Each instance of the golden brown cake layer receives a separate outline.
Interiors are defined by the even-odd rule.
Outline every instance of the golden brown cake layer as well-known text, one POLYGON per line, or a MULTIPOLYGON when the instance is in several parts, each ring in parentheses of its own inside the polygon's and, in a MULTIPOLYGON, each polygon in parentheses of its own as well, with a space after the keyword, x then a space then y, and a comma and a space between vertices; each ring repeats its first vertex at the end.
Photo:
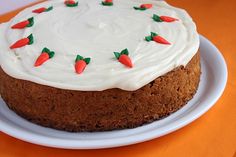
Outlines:
POLYGON ((197 53, 187 65, 186 67, 179 67, 153 81, 141 88, 135 91, 126 91, 118 89, 111 89, 103 91, 79 91, 65 90, 42 85, 27 81, 14 78, 8 75, 0 68, 0 92, 1 96, 8 106, 19 115, 34 123, 44 126, 57 129, 76 132, 85 131, 101 131, 128 128, 132 128, 146 124, 167 116, 176 111, 186 104, 193 96, 196 92, 200 79, 200 74, 201 74, 199 53, 197 53))

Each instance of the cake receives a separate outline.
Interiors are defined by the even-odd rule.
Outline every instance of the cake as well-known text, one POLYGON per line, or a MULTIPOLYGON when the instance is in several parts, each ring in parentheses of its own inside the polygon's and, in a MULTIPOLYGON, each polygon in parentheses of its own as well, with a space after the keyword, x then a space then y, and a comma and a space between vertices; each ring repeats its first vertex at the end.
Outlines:
POLYGON ((103 1, 95 0, 51 0, 30 7, 22 11, 11 20, 0 25, 0 93, 2 98, 11 110, 25 119, 42 126, 73 132, 94 131, 104 131, 137 127, 163 118, 178 110, 192 99, 197 90, 200 79, 201 70, 200 65, 199 38, 195 24, 186 11, 172 6, 163 1, 149 0, 107 0, 103 1))

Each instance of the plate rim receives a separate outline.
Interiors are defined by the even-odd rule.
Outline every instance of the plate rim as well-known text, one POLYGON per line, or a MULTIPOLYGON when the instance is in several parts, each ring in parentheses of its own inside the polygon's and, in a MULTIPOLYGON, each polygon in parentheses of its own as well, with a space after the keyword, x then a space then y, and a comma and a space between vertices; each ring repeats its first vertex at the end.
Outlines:
MULTIPOLYGON (((226 86, 228 77, 228 72, 226 63, 224 58, 222 54, 213 43, 209 41, 205 36, 199 35, 201 42, 203 42, 210 46, 212 50, 216 55, 217 59, 220 63, 221 69, 224 74, 221 79, 221 83, 219 84, 218 91, 210 102, 210 104, 204 107, 198 112, 191 116, 189 115, 179 118, 175 121, 171 123, 172 127, 158 132, 158 134, 156 130, 152 130, 147 133, 145 131, 140 137, 140 134, 130 135, 127 137, 118 138, 114 143, 114 139, 104 139, 100 145, 101 140, 91 140, 94 142, 88 141, 82 141, 79 145, 77 140, 70 141, 63 139, 53 138, 46 136, 40 135, 36 133, 32 132, 25 132, 24 129, 18 127, 17 129, 10 125, 6 124, 0 119, 0 131, 1 131, 8 135, 21 140, 31 143, 43 146, 58 148, 69 149, 94 149, 111 148, 135 144, 143 142, 160 137, 175 131, 189 124, 194 121, 201 116, 211 108, 222 95, 226 86)), ((201 44, 200 47, 201 49, 201 44)))

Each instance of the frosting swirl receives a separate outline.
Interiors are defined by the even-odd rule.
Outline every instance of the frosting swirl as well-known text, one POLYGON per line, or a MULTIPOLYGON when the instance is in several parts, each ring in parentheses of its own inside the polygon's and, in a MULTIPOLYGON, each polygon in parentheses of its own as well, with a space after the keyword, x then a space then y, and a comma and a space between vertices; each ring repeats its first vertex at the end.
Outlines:
POLYGON ((3 70, 9 75, 16 78, 30 81, 41 84, 63 89, 86 91, 101 91, 106 89, 117 88, 129 91, 137 90, 155 79, 181 65, 186 65, 196 53, 199 47, 199 37, 194 23, 189 15, 184 10, 173 7, 164 2, 152 0, 147 0, 146 3, 152 3, 154 8, 143 11, 136 11, 132 6, 139 6, 143 0, 117 0, 112 7, 102 6, 98 0, 80 0, 78 7, 69 8, 64 5, 64 0, 51 0, 28 8, 24 10, 7 23, 0 25, 0 63, 3 70), (134 66, 131 70, 118 62, 114 57, 113 52, 122 50, 126 48, 129 50, 134 66), (91 62, 86 68, 82 75, 75 74, 74 66, 75 58, 78 53, 92 58, 91 62), (56 52, 54 58, 39 67, 34 67, 34 63, 44 47, 47 47, 56 52), (17 49, 9 50, 9 46, 16 41, 27 36, 32 33, 34 36, 34 44, 17 49), (169 41, 172 45, 164 45, 153 42, 148 42, 143 39, 151 32, 156 32, 169 41), (16 23, 29 18, 33 16, 35 20, 34 26, 20 30, 14 30, 10 27, 16 23), (153 14, 171 16, 180 20, 170 23, 163 22, 157 23, 151 18, 153 14), (55 7, 52 11, 39 14, 32 13, 32 10, 42 7, 48 7, 50 6, 55 7))

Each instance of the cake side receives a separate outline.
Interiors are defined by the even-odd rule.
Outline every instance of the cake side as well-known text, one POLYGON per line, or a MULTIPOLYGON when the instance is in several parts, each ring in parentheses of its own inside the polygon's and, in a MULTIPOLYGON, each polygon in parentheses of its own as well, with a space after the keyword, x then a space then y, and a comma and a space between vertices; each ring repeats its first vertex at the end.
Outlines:
POLYGON ((74 132, 83 131, 100 131, 127 128, 133 128, 167 116, 176 111, 188 102, 193 96, 196 93, 200 79, 200 58, 198 52, 185 67, 181 66, 158 78, 141 88, 135 91, 126 91, 118 89, 109 89, 101 92, 95 91, 91 91, 87 92, 83 91, 73 91, 60 89, 38 84, 28 81, 13 78, 0 69, 0 94, 9 107, 11 109, 21 116, 33 122, 47 127, 74 132))

